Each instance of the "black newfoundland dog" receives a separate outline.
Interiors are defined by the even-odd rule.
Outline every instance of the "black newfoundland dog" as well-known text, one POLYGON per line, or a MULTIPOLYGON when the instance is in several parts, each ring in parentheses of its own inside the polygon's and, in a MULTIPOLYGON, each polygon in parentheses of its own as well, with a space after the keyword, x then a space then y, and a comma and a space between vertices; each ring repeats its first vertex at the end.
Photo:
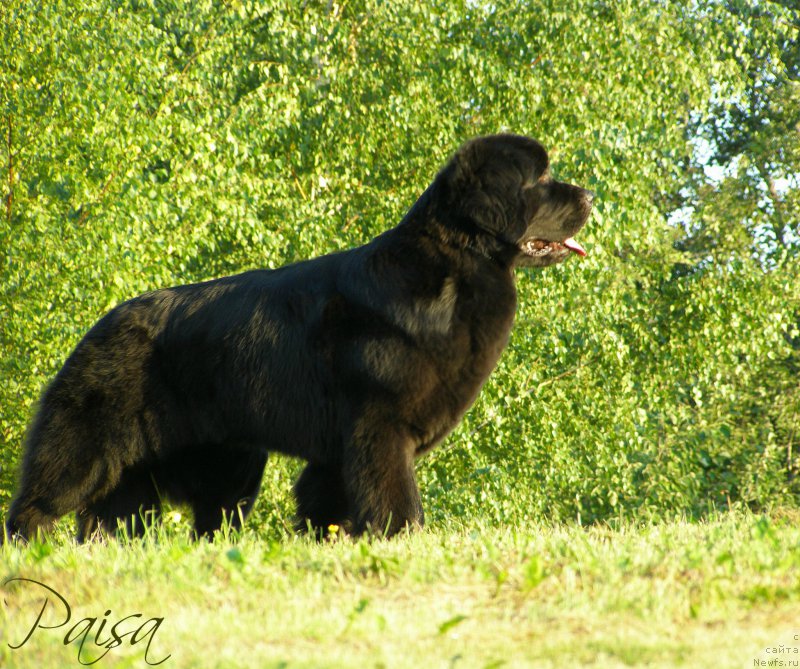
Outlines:
POLYGON ((119 305, 103 317, 80 342, 44 394, 28 435, 19 488, 6 520, 6 535, 27 538, 68 512, 77 511, 79 541, 87 538, 99 527, 141 534, 146 519, 157 518, 163 498, 192 506, 196 533, 209 536, 227 519, 238 527, 256 499, 269 451, 301 457, 308 463, 294 486, 297 503, 297 528, 324 535, 329 525, 342 525, 354 534, 370 531, 391 536, 405 527, 423 525, 423 512, 414 474, 414 459, 442 441, 472 404, 507 343, 515 312, 515 266, 545 267, 585 251, 572 237, 586 222, 593 204, 590 191, 551 179, 546 151, 538 142, 522 136, 498 135, 471 140, 457 152, 398 225, 364 246, 269 271, 255 271, 211 281, 150 292, 119 305))

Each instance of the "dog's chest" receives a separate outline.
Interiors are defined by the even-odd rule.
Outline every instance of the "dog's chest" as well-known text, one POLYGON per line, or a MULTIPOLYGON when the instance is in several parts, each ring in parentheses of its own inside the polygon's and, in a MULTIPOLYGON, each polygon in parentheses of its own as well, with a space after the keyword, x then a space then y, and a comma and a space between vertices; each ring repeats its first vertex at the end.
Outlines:
POLYGON ((448 335, 420 347, 428 364, 420 366, 413 416, 409 416, 409 423, 416 427, 418 444, 416 450, 419 455, 433 447, 452 430, 476 399, 482 387, 493 371, 507 343, 514 318, 515 298, 513 292, 494 293, 493 299, 475 299, 455 307, 448 335))

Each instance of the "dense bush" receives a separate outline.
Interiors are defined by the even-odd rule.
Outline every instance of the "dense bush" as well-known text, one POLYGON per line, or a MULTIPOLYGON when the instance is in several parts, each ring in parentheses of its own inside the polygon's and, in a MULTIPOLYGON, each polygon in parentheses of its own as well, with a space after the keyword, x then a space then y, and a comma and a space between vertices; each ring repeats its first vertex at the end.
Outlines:
MULTIPOLYGON (((7 504, 27 422, 39 393, 89 326, 110 306, 148 289, 281 264, 361 243, 397 222, 453 150, 466 138, 503 129, 536 136, 551 148, 555 174, 596 191, 596 212, 581 239, 590 256, 549 270, 519 272, 519 317, 509 348, 477 404, 443 447, 419 463, 418 471, 429 518, 577 518, 586 521, 631 515, 699 514, 714 506, 795 503, 800 396, 798 222, 775 204, 797 202, 799 144, 789 101, 796 100, 796 13, 771 3, 610 3, 585 0, 479 3, 469 1, 233 2, 154 0, 5 0, 0 8, 0 123, 2 127, 2 358, 0 362, 0 504, 7 504), (779 232, 771 237, 742 208, 759 201, 776 160, 755 127, 748 144, 717 156, 722 172, 708 175, 709 155, 723 144, 717 131, 761 81, 768 81, 782 102, 757 106, 764 115, 781 113, 786 130, 780 137, 785 176, 773 180, 774 207, 761 208, 779 232)), ((286 515, 292 461, 268 464, 261 519, 286 515)))

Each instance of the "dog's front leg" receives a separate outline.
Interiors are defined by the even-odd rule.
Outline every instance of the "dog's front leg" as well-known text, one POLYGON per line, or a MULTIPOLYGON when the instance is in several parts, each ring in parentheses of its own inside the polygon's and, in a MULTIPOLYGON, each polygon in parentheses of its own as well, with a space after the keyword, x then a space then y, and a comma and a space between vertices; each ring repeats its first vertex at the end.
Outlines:
POLYGON ((424 525, 424 515, 414 472, 414 445, 411 439, 392 426, 381 429, 371 427, 359 430, 345 450, 344 479, 352 511, 353 529, 356 535, 366 532, 389 537, 406 528, 413 529, 424 525))

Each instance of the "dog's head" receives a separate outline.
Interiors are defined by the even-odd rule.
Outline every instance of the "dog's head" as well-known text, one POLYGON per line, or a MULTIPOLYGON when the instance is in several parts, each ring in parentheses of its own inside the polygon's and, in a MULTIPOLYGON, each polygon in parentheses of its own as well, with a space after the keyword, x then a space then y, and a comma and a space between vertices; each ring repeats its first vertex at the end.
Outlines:
POLYGON ((548 154, 539 142, 526 137, 514 135, 494 135, 475 139, 464 145, 438 177, 442 196, 439 200, 439 216, 466 233, 485 254, 504 259, 512 265, 543 267, 563 261, 572 253, 586 255, 586 251, 572 237, 586 222, 591 212, 593 196, 591 192, 578 186, 554 180, 550 175, 548 154))

